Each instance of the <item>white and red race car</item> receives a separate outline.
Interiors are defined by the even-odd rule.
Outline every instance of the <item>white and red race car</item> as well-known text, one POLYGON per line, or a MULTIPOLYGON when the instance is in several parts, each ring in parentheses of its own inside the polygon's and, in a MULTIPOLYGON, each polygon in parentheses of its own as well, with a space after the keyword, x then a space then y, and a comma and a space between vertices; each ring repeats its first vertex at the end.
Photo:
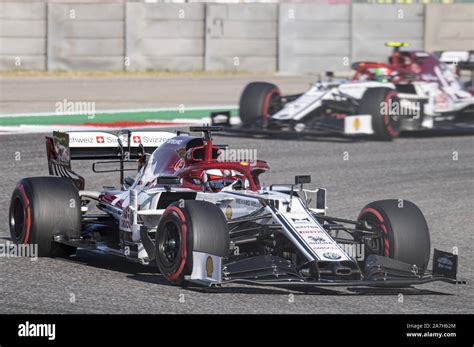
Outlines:
MULTIPOLYGON (((327 215, 325 189, 308 190, 303 185, 310 183, 310 176, 296 176, 294 184, 261 185, 258 177, 269 169, 267 162, 256 160, 222 160, 221 153, 227 149, 213 143, 211 132, 219 129, 208 127, 195 127, 190 130, 202 132, 204 137, 164 132, 124 132, 120 134, 101 132, 80 132, 58 133, 46 138, 50 176, 25 178, 19 181, 12 195, 9 220, 12 240, 18 244, 38 245, 39 256, 68 256, 79 248, 122 256, 131 261, 158 267, 161 273, 170 283, 181 285, 188 283, 207 286, 237 283, 308 289, 320 286, 367 286, 400 287, 439 281, 456 284, 457 255, 435 250, 432 270, 428 269, 431 250, 429 229, 423 214, 414 203, 394 199, 375 201, 362 208, 356 221, 327 215), (71 169, 71 159, 108 159, 105 164, 119 163, 120 187, 93 191, 84 189, 84 180, 71 169), (124 164, 132 162, 140 166, 136 177, 124 177, 124 164), (147 147, 132 140, 146 137, 152 140, 147 147)), ((94 162, 93 172, 112 172, 98 169, 103 162, 94 162)))
POLYGON ((264 82, 254 82, 247 85, 240 98, 239 109, 241 124, 237 126, 230 126, 229 114, 220 112, 211 115, 214 125, 226 126, 226 131, 244 134, 269 134, 285 132, 312 135, 371 135, 382 140, 389 140, 398 136, 401 131, 438 128, 447 126, 462 127, 467 123, 474 123, 474 97, 456 72, 460 68, 472 69, 474 62, 474 52, 444 52, 440 58, 435 54, 423 51, 407 51, 399 49, 408 44, 396 42, 386 43, 394 49, 387 63, 359 62, 352 64, 355 73, 351 80, 332 80, 315 83, 306 93, 293 95, 283 95, 278 87, 273 84, 264 82))

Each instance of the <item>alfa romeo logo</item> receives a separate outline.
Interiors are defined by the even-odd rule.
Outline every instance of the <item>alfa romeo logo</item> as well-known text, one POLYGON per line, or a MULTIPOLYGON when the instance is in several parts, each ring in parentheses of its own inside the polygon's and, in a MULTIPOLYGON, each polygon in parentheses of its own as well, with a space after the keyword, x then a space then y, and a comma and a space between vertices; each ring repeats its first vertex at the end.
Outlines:
POLYGON ((323 256, 328 259, 337 260, 335 259, 340 259, 341 257, 340 255, 335 253, 327 252, 328 253, 324 253, 323 256))

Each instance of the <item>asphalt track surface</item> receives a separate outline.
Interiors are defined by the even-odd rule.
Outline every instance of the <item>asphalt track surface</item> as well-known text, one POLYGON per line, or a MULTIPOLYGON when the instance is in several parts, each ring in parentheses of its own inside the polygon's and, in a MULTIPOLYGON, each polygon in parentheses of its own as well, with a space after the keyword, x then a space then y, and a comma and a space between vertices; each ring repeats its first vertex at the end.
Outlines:
MULTIPOLYGON (((433 283, 406 289, 341 288, 336 290, 316 289, 310 293, 269 288, 234 285, 209 291, 184 289, 169 285, 153 268, 132 264, 118 257, 98 255, 83 250, 68 259, 52 259, 0 258, 0 313, 264 313, 474 313, 473 279, 474 171, 474 135, 447 134, 440 136, 422 134, 400 138, 392 143, 365 141, 349 142, 324 140, 320 141, 277 139, 245 139, 218 137, 218 142, 228 144, 233 148, 256 148, 260 159, 268 160, 272 170, 264 176, 264 183, 292 183, 295 174, 312 174, 313 185, 328 188, 329 214, 354 219, 364 205, 375 200, 389 198, 400 198, 414 201, 424 213, 430 227, 432 247, 447 250, 457 247, 459 255, 459 276, 468 281, 467 285, 433 283), (457 152, 458 160, 453 160, 453 152, 457 152), (402 303, 399 294, 403 294, 402 303)), ((23 177, 47 174, 43 134, 25 134, 0 136, 2 190, 0 194, 0 242, 8 241, 8 209, 10 196, 16 182, 23 177), (15 160, 16 151, 20 153, 22 160, 15 160)), ((90 162, 73 163, 77 172, 84 173, 88 190, 117 183, 116 177, 90 174, 90 162)), ((31 99, 38 100, 51 98, 48 89, 51 84, 56 91, 62 89, 51 80, 45 84, 38 83, 29 90, 31 99)), ((2 110, 15 108, 18 112, 41 111, 33 108, 35 102, 23 106, 2 95, 2 110)), ((213 79, 206 83, 201 80, 202 89, 209 91, 203 103, 211 104, 214 85, 219 92, 219 81, 213 79)), ((105 90, 125 88, 126 84, 109 79, 110 88, 97 89, 97 95, 106 97, 105 90)), ((288 90, 297 85, 306 86, 306 82, 295 79, 288 82, 288 90)), ((234 88, 238 92, 245 83, 244 79, 236 79, 234 88)), ((70 93, 67 80, 55 81, 70 93)), ((236 96, 228 94, 222 104, 232 103, 236 96)), ((18 99, 27 100, 27 96, 18 92, 18 99)), ((8 83, 22 85, 24 81, 8 83)), ((173 85, 179 85, 178 81, 173 80, 173 85)))

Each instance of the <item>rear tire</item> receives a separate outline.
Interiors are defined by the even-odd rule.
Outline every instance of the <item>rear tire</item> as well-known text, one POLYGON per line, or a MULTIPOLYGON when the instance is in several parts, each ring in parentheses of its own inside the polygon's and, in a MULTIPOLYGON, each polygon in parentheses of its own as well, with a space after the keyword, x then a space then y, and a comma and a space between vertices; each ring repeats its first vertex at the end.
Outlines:
POLYGON ((185 276, 192 274, 193 264, 193 252, 197 251, 223 257, 228 256, 230 240, 228 230, 227 221, 221 210, 215 205, 205 201, 185 200, 182 208, 179 202, 172 203, 165 211, 158 226, 155 241, 155 252, 157 265, 162 275, 170 282, 177 285, 185 285, 185 276))
POLYGON ((12 241, 17 244, 38 244, 38 257, 65 257, 74 253, 77 248, 52 241, 55 235, 79 236, 81 229, 81 201, 76 187, 68 180, 64 178, 50 176, 52 177, 41 177, 25 178, 18 183, 12 195, 9 216, 10 232, 12 241))
POLYGON ((389 141, 398 136, 400 131, 401 124, 401 120, 399 119, 399 115, 392 114, 390 106, 396 102, 400 106, 400 102, 396 91, 390 88, 368 88, 365 92, 360 102, 359 107, 358 114, 368 114, 372 115, 372 125, 374 132, 374 137, 379 140, 385 141, 389 141))
POLYGON ((281 93, 278 87, 273 84, 265 82, 252 82, 247 85, 241 95, 239 105, 239 113, 242 123, 246 125, 253 125, 266 122, 272 114, 278 112, 281 108, 281 93))
POLYGON ((358 220, 364 220, 382 231, 383 235, 381 241, 378 255, 380 255, 401 261, 410 264, 415 264, 422 272, 427 268, 430 256, 430 236, 427 223, 420 209, 412 202, 405 200, 402 201, 403 205, 399 207, 399 200, 393 199, 372 202, 364 207, 359 215, 358 220))

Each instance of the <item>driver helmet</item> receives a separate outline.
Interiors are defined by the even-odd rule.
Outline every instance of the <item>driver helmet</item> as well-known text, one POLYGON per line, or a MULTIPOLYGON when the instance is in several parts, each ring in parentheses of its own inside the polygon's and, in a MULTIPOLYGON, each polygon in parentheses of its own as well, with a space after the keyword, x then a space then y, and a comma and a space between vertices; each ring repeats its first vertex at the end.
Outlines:
POLYGON ((203 178, 203 183, 212 191, 217 192, 229 187, 234 186, 236 188, 245 189, 248 185, 244 176, 240 173, 234 170, 220 169, 210 169, 204 171, 203 178), (240 182, 239 187, 235 186, 240 182))
POLYGON ((388 78, 387 77, 388 73, 387 68, 382 67, 379 67, 375 68, 373 73, 375 77, 375 80, 381 82, 388 82, 388 78))

